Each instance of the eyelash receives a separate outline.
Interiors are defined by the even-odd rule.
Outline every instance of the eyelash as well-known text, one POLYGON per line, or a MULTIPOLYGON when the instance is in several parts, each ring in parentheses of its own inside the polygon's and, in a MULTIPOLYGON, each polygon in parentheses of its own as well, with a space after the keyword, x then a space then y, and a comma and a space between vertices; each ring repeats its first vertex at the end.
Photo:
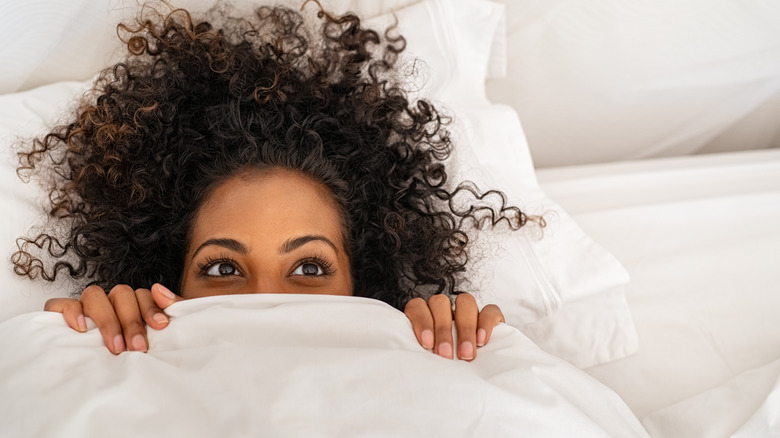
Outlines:
POLYGON ((299 267, 304 264, 309 263, 317 264, 321 268, 323 272, 322 276, 326 276, 333 275, 334 271, 331 263, 318 255, 313 256, 305 258, 301 260, 296 264, 295 269, 299 267))
POLYGON ((198 263, 199 274, 205 277, 213 277, 209 275, 206 273, 215 265, 223 263, 229 264, 233 266, 237 272, 241 272, 240 271, 235 260, 229 257, 225 256, 221 256, 217 257, 207 257, 203 263, 198 263))
MULTIPOLYGON (((206 277, 212 277, 206 273, 216 264, 225 263, 232 265, 239 274, 240 271, 235 260, 226 256, 220 256, 218 257, 207 257, 203 263, 198 263, 199 274, 206 277)), ((323 271, 323 276, 328 276, 333 274, 334 272, 332 263, 328 261, 319 255, 315 255, 300 260, 295 266, 295 269, 306 263, 313 263, 318 265, 323 271)))

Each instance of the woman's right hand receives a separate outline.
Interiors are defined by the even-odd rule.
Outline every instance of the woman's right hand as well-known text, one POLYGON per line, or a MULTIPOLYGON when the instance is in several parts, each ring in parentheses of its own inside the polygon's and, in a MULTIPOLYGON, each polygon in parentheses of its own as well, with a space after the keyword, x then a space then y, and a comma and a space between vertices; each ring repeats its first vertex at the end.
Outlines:
POLYGON ((169 318, 164 312, 165 308, 182 299, 160 284, 155 284, 149 289, 134 289, 127 285, 116 285, 107 295, 102 287, 94 285, 86 288, 79 299, 57 298, 47 300, 43 310, 62 313, 67 324, 76 331, 83 332, 87 330, 86 317, 91 318, 101 333, 105 344, 112 353, 118 354, 126 350, 146 352, 148 348, 145 323, 155 330, 163 329, 169 324, 169 318))

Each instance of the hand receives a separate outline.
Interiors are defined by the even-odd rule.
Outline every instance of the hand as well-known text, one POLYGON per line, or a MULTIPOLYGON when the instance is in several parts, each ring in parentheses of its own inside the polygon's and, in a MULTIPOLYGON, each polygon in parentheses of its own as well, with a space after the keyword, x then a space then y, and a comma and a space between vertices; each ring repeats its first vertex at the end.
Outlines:
POLYGON ((160 330, 168 325, 169 319, 162 310, 182 299, 160 284, 155 284, 150 289, 133 289, 126 285, 118 285, 111 289, 110 293, 106 294, 103 288, 95 285, 86 288, 79 299, 58 298, 47 300, 43 310, 62 313, 68 325, 76 331, 83 332, 87 330, 85 317, 92 318, 101 333, 105 344, 112 353, 118 354, 128 349, 132 351, 148 351, 145 323, 155 330, 160 330))
POLYGON ((479 311, 476 301, 472 295, 464 293, 457 295, 455 302, 455 308, 453 312, 450 300, 446 295, 438 294, 431 297, 427 302, 421 298, 412 299, 406 304, 404 312, 411 322, 413 330, 419 343, 426 349, 432 349, 435 354, 449 359, 453 359, 453 343, 452 334, 453 314, 459 345, 457 351, 458 359, 470 361, 476 357, 476 348, 484 345, 488 342, 494 327, 505 320, 501 310, 495 305, 488 305, 479 311))

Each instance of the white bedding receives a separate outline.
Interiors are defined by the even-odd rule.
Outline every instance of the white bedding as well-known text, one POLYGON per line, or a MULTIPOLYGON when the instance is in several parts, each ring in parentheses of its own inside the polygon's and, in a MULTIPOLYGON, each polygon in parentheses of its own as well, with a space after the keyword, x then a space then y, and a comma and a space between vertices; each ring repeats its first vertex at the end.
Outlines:
POLYGON ((780 150, 771 150, 551 169, 537 172, 543 189, 566 208, 585 231, 619 258, 633 278, 626 292, 639 335, 639 352, 634 356, 589 369, 589 373, 615 390, 627 402, 654 437, 729 437, 756 413, 755 422, 773 426, 770 436, 780 436, 780 412, 777 407, 780 348, 780 190, 780 150))
MULTIPOLYGON (((402 314, 378 302, 330 297, 230 297, 186 302, 170 309, 177 318, 168 330, 151 333, 152 352, 110 356, 95 329, 82 336, 66 328, 60 315, 38 312, 46 298, 65 295, 73 289, 66 283, 44 285, 20 280, 7 267, 0 271, 0 349, 0 436, 140 436, 246 436, 251 427, 267 436, 409 436, 413 435, 532 436, 643 435, 645 429, 654 437, 737 437, 780 436, 780 173, 780 150, 540 169, 535 174, 523 128, 528 130, 537 166, 684 153, 694 150, 727 150, 764 147, 777 143, 778 58, 767 55, 780 47, 772 19, 780 9, 764 1, 596 2, 585 7, 569 1, 405 0, 331 0, 324 3, 353 7, 380 23, 394 21, 387 11, 395 10, 411 53, 427 63, 430 97, 452 111, 458 150, 475 171, 530 211, 548 211, 551 224, 539 242, 527 236, 531 249, 508 246, 474 268, 485 272, 483 299, 500 302, 509 320, 545 349, 587 369, 588 375, 536 348, 522 333, 503 325, 474 363, 447 362, 419 349, 402 314), (648 14, 664 21, 664 34, 679 50, 678 65, 659 77, 676 93, 631 93, 667 65, 669 44, 656 44, 660 58, 635 40, 644 30, 599 9, 615 5, 643 24, 648 14), (704 37, 678 45, 695 22, 733 43, 730 51, 704 37), (487 102, 482 82, 493 73, 488 96, 524 109, 520 121, 509 108, 487 102), (751 22, 739 35, 722 30, 751 22), (711 14, 684 13, 694 6, 707 9, 711 14), (601 39, 579 38, 597 28, 601 39), (606 21, 591 28, 584 16, 606 21), (535 38, 557 30, 563 38, 535 38), (584 104, 590 99, 609 104, 603 107, 584 104), (568 68, 583 60, 591 69, 568 68), (636 57, 613 56, 614 48, 636 57), (617 74, 622 80, 592 81, 617 74), (539 60, 561 62, 559 70, 539 60), (597 56, 581 56, 586 45, 597 56), (622 72, 637 70, 646 80, 622 72), (719 15, 725 7, 741 13, 719 15), (540 75, 519 74, 517 67, 540 75)), ((0 92, 31 90, 0 96, 0 141, 5 146, 46 130, 84 85, 84 81, 119 53, 112 36, 116 19, 135 15, 137 2, 120 0, 108 6, 82 0, 70 2, 20 2, 1 19, 11 44, 0 49, 12 63, 0 64, 0 92)), ((0 164, 1 247, 8 256, 15 240, 40 218, 40 190, 17 180, 13 152, 5 147, 0 164)), ((210 0, 180 0, 175 4, 202 7, 210 0)))
POLYGON ((763 0, 592 0, 585 2, 566 0, 504 0, 507 10, 507 75, 487 81, 490 100, 510 104, 516 109, 523 121, 537 167, 549 167, 634 159, 780 147, 780 31, 780 2, 763 0))
POLYGON ((6 352, 0 364, 0 436, 16 437, 161 436, 211 437, 268 436, 354 436, 421 437, 444 436, 622 437, 647 436, 635 417, 614 393, 578 369, 542 351, 518 331, 504 324, 497 327, 490 342, 472 363, 443 359, 419 347, 405 315, 379 301, 349 297, 260 295, 209 297, 180 303, 168 308, 173 320, 165 330, 149 333, 149 353, 126 352, 113 357, 103 345, 99 332, 93 328, 84 335, 67 328, 60 314, 45 312, 26 313, 0 324, 0 350, 6 352))
MULTIPOLYGON (((448 165, 452 183, 466 179, 476 182, 482 189, 499 188, 505 191, 510 202, 532 215, 545 213, 547 225, 543 234, 531 226, 509 235, 475 237, 475 250, 463 289, 476 293, 482 304, 500 304, 508 323, 521 329, 542 348, 583 368, 630 355, 637 351, 636 334, 623 288, 630 278, 618 260, 586 235, 566 213, 539 189, 524 132, 515 112, 507 106, 489 104, 484 94, 484 77, 490 70, 504 8, 489 0, 425 0, 391 13, 372 17, 371 22, 380 29, 399 21, 398 29, 407 39, 409 47, 401 62, 406 68, 416 64, 419 71, 410 88, 433 100, 454 119, 450 127, 456 147, 448 165)), ((86 82, 56 82, 26 91, 0 96, 0 143, 8 146, 42 133, 62 119, 63 115, 90 84, 86 82)), ((33 184, 23 185, 15 173, 17 158, 7 146, 0 157, 0 209, 14 213, 0 217, 0 236, 8 254, 16 250, 15 239, 29 232, 31 224, 40 225, 46 211, 36 207, 47 197, 33 184)), ((8 285, 0 297, 0 321, 21 312, 41 309, 47 298, 66 295, 80 287, 59 281, 53 285, 28 282, 13 274, 10 264, 0 271, 0 283, 8 285)), ((102 8, 86 0, 66 10, 74 23, 89 19, 102 8)), ((19 20, 41 19, 37 9, 24 5, 19 20)), ((64 40, 58 50, 87 55, 82 46, 72 47, 64 40)), ((392 0, 384 6, 405 3, 409 0, 392 0)), ((118 17, 113 14, 104 18, 113 24, 118 17)))

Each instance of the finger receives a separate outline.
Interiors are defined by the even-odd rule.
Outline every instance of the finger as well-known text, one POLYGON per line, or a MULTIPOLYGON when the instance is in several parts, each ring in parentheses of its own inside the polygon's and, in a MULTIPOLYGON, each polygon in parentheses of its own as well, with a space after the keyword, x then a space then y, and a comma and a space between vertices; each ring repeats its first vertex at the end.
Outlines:
POLYGON ((146 352, 148 348, 146 336, 146 329, 140 311, 135 292, 129 285, 116 285, 110 292, 108 296, 121 325, 124 338, 129 350, 146 352))
POLYGON ((135 292, 139 308, 144 321, 151 327, 156 330, 160 330, 168 325, 169 320, 163 311, 155 302, 149 289, 137 289, 135 292))
POLYGON ((483 346, 488 343, 494 327, 501 323, 505 322, 504 315, 498 306, 492 304, 485 306, 479 314, 477 333, 477 346, 483 346))
POLYGON ((120 323, 117 317, 113 306, 102 288, 95 285, 86 288, 82 294, 80 299, 86 316, 90 317, 95 323, 100 331, 106 345, 112 353, 117 354, 125 351, 125 344, 120 323))
POLYGON ((87 332, 87 326, 82 305, 80 301, 68 298, 55 298, 47 300, 44 306, 44 311, 49 311, 61 313, 69 327, 79 332, 87 332))
POLYGON ((421 298, 414 298, 407 303, 404 310, 405 314, 411 322, 414 333, 418 341, 423 348, 430 350, 434 348, 434 335, 433 331, 434 325, 433 319, 427 303, 421 298))
POLYGON ((435 338, 434 343, 434 353, 444 358, 453 359, 452 324, 452 305, 448 296, 442 294, 438 294, 431 297, 428 301, 428 306, 432 315, 434 323, 434 334, 435 338))
POLYGON ((175 302, 183 301, 184 299, 176 295, 166 287, 156 282, 151 288, 151 293, 154 300, 160 309, 165 309, 175 302))
POLYGON ((479 311, 475 298, 471 295, 466 293, 462 293, 457 296, 455 300, 455 324, 457 333, 458 345, 458 358, 469 361, 474 359, 476 355, 476 336, 479 311))

